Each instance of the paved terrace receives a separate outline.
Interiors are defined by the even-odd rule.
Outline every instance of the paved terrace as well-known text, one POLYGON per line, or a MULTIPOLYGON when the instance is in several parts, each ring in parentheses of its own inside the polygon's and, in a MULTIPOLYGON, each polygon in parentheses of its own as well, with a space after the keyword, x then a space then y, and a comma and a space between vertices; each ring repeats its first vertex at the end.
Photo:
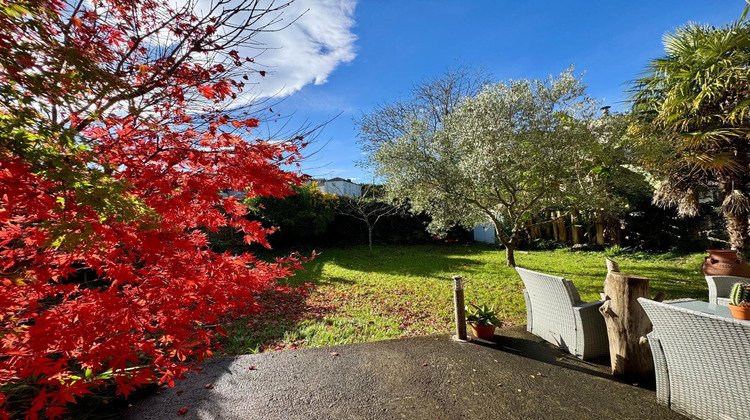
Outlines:
POLYGON ((421 337, 369 343, 267 353, 212 360, 206 363, 203 370, 176 384, 176 388, 164 390, 135 402, 125 415, 127 419, 471 419, 675 419, 683 417, 658 404, 653 390, 616 381, 609 375, 607 366, 583 362, 551 346, 525 331, 524 326, 502 329, 493 342, 458 343, 445 335, 421 337), (183 406, 189 408, 183 416, 176 414, 183 406))

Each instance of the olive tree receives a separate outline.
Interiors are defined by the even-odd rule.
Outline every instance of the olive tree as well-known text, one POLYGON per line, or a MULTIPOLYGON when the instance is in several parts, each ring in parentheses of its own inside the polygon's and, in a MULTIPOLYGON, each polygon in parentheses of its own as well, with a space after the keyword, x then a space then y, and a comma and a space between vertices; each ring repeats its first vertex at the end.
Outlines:
MULTIPOLYGON (((584 87, 571 68, 557 76, 551 76, 544 80, 512 80, 486 85, 474 94, 466 91, 436 125, 428 109, 429 103, 412 104, 412 108, 422 110, 397 120, 401 125, 388 136, 379 135, 365 122, 377 120, 381 125, 388 122, 377 113, 391 108, 383 107, 363 120, 361 138, 368 153, 368 163, 373 166, 377 175, 385 178, 391 196, 410 199, 412 212, 427 212, 433 218, 428 228, 433 233, 442 233, 457 223, 468 228, 491 221, 497 233, 497 238, 506 248, 506 261, 509 266, 515 266, 514 252, 528 217, 552 207, 568 207, 572 203, 585 207, 601 205, 606 193, 595 193, 599 186, 591 169, 591 151, 604 130, 593 131, 590 122, 595 120, 597 103, 586 95, 584 87)), ((439 88, 445 84, 431 81, 420 90, 446 94, 439 88)), ((447 97, 456 99, 455 91, 447 97)))

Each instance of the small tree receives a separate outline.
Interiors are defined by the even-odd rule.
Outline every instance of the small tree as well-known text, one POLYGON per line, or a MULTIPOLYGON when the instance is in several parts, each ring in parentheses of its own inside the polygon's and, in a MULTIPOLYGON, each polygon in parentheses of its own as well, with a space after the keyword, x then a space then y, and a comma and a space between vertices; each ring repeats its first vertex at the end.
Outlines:
POLYGON ((398 214, 402 211, 402 206, 387 202, 380 189, 368 184, 363 190, 359 197, 339 196, 336 211, 340 214, 352 217, 363 222, 367 229, 369 250, 372 251, 373 232, 376 225, 382 218, 398 214))
MULTIPOLYGON (((585 87, 572 74, 572 69, 543 81, 515 80, 489 85, 475 95, 456 100, 457 91, 448 92, 440 88, 447 83, 433 81, 421 87, 421 91, 430 91, 456 101, 457 106, 450 110, 436 123, 429 109, 412 115, 386 137, 366 122, 376 120, 380 113, 390 111, 386 106, 364 120, 362 140, 377 174, 385 177, 390 193, 396 197, 408 198, 415 212, 425 211, 433 218, 428 228, 435 232, 443 232, 458 222, 469 229, 490 219, 496 230, 498 241, 505 245, 508 265, 515 266, 514 251, 520 239, 524 224, 529 217, 553 206, 568 207, 572 201, 587 207, 592 197, 602 197, 582 187, 599 188, 592 180, 589 152, 597 139, 588 124, 597 110, 596 103, 585 95, 585 87)), ((424 107, 430 104, 419 101, 424 107)))

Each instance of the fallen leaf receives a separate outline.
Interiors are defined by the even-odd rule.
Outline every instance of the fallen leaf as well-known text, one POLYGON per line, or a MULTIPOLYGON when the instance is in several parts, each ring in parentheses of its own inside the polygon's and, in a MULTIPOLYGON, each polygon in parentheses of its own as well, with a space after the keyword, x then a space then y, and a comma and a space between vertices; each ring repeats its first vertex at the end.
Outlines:
POLYGON ((204 388, 207 389, 212 389, 214 388, 213 384, 209 383, 205 385, 204 388))
POLYGON ((428 363, 423 363, 422 366, 428 366, 428 363))
POLYGON ((535 378, 535 376, 534 375, 530 375, 531 378, 535 378))
POLYGON ((335 352, 331 352, 330 355, 336 357, 334 356, 339 356, 339 353, 335 352))
POLYGON ((176 411, 178 415, 183 415, 187 413, 188 411, 188 407, 184 407, 176 411))
POLYGON ((176 391, 176 395, 178 395, 178 396, 182 394, 184 391, 182 390, 178 390, 180 391, 176 391))
POLYGON ((256 370, 255 366, 253 365, 254 366, 249 366, 248 370, 256 370))

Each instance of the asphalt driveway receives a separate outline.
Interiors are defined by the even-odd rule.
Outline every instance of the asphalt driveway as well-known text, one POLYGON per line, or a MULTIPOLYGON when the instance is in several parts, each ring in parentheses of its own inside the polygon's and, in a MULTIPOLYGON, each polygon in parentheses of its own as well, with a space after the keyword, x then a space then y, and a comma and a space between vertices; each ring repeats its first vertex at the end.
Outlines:
POLYGON ((202 371, 191 374, 172 389, 163 390, 135 402, 124 415, 128 419, 478 419, 675 419, 683 417, 658 404, 653 390, 616 381, 608 375, 606 366, 579 361, 518 328, 503 329, 493 342, 459 343, 444 335, 250 355, 207 361, 202 371))

